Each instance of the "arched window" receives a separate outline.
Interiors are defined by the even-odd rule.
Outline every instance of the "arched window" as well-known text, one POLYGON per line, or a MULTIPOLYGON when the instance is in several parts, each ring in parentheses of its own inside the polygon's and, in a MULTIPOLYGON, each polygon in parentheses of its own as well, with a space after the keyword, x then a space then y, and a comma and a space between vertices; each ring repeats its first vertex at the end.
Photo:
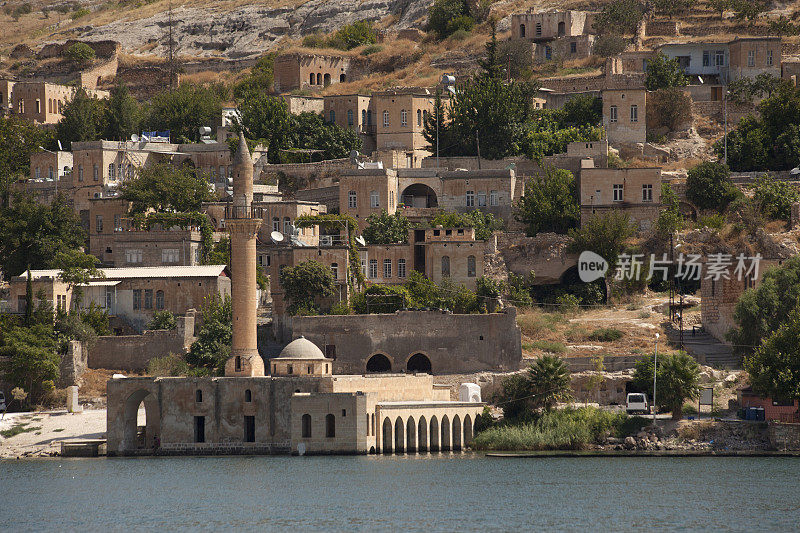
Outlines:
POLYGON ((404 109, 402 109, 401 112, 401 126, 403 127, 407 126, 407 111, 404 109))
POLYGON ((248 403, 252 401, 252 393, 250 389, 246 389, 245 392, 245 402, 249 402, 248 403))
POLYGON ((115 165, 112 163, 108 165, 108 176, 109 180, 115 180, 115 165))
POLYGON ((357 195, 356 191, 349 191, 348 194, 348 207, 352 209, 353 209, 357 208, 357 195))
POLYGON ((442 256, 441 261, 441 273, 442 277, 449 277, 450 275, 450 260, 449 256, 442 256))
POLYGON ((375 208, 379 207, 379 197, 378 192, 374 190, 370 192, 370 206, 371 208, 375 208))
POLYGON ((335 121, 335 110, 331 109, 329 112, 329 122, 334 123, 335 121))
POLYGON ((163 290, 160 290, 156 291, 156 309, 161 310, 165 309, 165 297, 164 292, 163 290))
POLYGON ((520 38, 524 38, 526 36, 525 33, 526 29, 524 24, 520 24, 520 38))
POLYGON ((237 372, 242 372, 241 356, 236 356, 234 360, 235 365, 234 363, 235 371, 237 372))
POLYGON ((317 73, 316 78, 316 84, 318 85, 322 85, 322 75, 321 73, 317 73))
POLYGON ((388 110, 384 110, 383 113, 383 126, 385 127, 389 127, 390 123, 389 118, 389 114, 388 110))
POLYGON ((372 110, 367 110, 367 125, 372 125, 372 110))
POLYGON ((340 83, 344 83, 346 80, 346 75, 345 73, 341 73, 339 79, 340 83))
POLYGON ((328 414, 325 419, 326 425, 326 438, 335 438, 335 416, 332 414, 328 414))
POLYGON ((471 255, 467 257, 467 273, 468 277, 475 277, 476 275, 476 260, 475 256, 471 255))
POLYGON ((352 108, 347 111, 347 122, 349 126, 353 126, 354 122, 354 116, 352 108))
POLYGON ((417 125, 418 127, 422 125, 422 111, 421 109, 417 109, 417 125))
POLYGON ((284 227, 283 230, 284 233, 289 234, 291 233, 291 221, 289 217, 287 216, 288 217, 284 217, 283 222, 284 227))
POLYGON ((310 85, 314 85, 315 83, 315 77, 314 73, 310 73, 309 78, 309 83, 310 85))
POLYGON ((280 221, 279 217, 273 217, 272 220, 272 225, 273 231, 280 231, 280 221))
POLYGON ((324 86, 326 87, 330 85, 331 83, 331 76, 329 73, 325 73, 327 74, 324 74, 324 86))
POLYGON ((361 115, 361 119, 362 125, 365 125, 367 122, 367 112, 366 110, 362 110, 361 115))
POLYGON ((338 263, 332 263, 330 267, 331 269, 334 280, 338 279, 338 263))
POLYGON ((311 438, 312 434, 311 425, 311 416, 308 414, 304 414, 302 417, 302 438, 311 438))
POLYGON ((201 403, 203 401, 202 396, 202 390, 198 389, 196 391, 196 401, 197 403, 201 403))

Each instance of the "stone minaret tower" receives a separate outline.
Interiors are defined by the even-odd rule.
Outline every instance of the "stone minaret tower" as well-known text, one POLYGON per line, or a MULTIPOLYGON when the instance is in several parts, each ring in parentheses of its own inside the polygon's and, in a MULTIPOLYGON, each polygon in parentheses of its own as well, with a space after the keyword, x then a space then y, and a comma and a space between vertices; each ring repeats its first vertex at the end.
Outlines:
POLYGON ((262 220, 254 216, 252 209, 253 193, 253 163, 243 133, 240 132, 238 150, 234 157, 233 201, 226 214, 226 225, 230 235, 231 246, 232 296, 233 334, 231 356, 226 363, 225 376, 264 376, 264 363, 257 349, 257 304, 256 263, 256 236, 262 220))

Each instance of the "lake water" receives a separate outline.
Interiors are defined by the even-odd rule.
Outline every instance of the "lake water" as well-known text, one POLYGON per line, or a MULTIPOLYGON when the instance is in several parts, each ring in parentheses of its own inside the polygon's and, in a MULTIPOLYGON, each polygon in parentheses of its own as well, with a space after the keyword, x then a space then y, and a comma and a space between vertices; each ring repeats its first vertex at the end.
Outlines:
POLYGON ((796 531, 800 529, 800 497, 798 493, 800 458, 569 458, 505 459, 469 454, 444 454, 428 456, 388 457, 215 457, 21 460, 0 461, 0 531, 87 531, 240 530, 391 531, 624 531, 643 530, 682 531, 796 531))

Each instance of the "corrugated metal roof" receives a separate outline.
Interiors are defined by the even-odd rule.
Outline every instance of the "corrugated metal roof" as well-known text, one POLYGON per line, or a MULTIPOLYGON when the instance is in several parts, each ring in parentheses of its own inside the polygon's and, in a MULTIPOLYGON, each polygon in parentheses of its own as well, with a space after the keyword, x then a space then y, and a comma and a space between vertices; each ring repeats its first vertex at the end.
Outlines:
MULTIPOLYGON (((100 269, 105 275, 106 279, 153 278, 205 277, 219 277, 223 272, 227 265, 203 265, 201 266, 174 266, 140 267, 110 268, 100 269)), ((60 274, 60 269, 49 269, 47 270, 32 270, 31 275, 33 280, 44 278, 55 278, 60 274)), ((27 278, 27 272, 14 278, 23 280, 27 278)))

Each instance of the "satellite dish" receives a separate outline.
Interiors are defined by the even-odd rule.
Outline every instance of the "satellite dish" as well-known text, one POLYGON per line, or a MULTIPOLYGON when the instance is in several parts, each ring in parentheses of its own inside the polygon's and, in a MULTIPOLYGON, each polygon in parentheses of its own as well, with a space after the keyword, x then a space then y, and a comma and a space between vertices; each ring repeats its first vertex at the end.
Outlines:
POLYGON ((132 142, 136 143, 137 142, 139 141, 139 136, 136 134, 132 134, 130 138, 132 142))
POLYGON ((362 246, 366 246, 366 242, 362 235, 355 238, 356 243, 357 243, 362 246))
POLYGON ((277 231, 272 231, 270 235, 271 239, 273 243, 277 244, 284 241, 284 236, 281 232, 277 231))
POLYGON ((704 82, 701 76, 698 76, 699 83, 702 85, 704 82))

